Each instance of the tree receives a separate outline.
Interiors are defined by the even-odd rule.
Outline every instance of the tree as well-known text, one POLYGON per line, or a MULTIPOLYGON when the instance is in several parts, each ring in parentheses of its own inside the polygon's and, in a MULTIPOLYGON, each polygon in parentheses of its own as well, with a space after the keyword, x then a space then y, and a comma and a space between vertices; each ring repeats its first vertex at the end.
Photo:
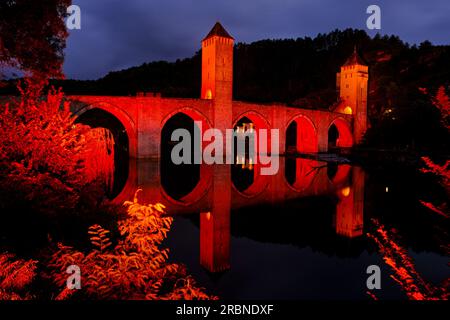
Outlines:
POLYGON ((434 100, 434 104, 438 109, 440 111, 442 124, 449 130, 450 130, 450 100, 447 94, 444 86, 440 86, 437 92, 434 100))
MULTIPOLYGON (((394 229, 389 229, 376 219, 370 219, 374 227, 372 232, 367 233, 367 237, 375 242, 384 261, 392 270, 391 278, 400 285, 406 294, 409 300, 448 300, 449 296, 450 280, 448 279, 437 285, 431 282, 427 281, 417 269, 414 261, 407 249, 401 245, 399 236, 394 229)), ((371 298, 376 298, 375 294, 370 294, 371 298)))
POLYGON ((30 286, 34 279, 35 279, 37 266, 37 261, 18 259, 13 254, 0 253, 0 300, 27 300, 35 298, 30 293, 30 286))
POLYGON ((65 41, 68 35, 64 21, 66 14, 67 7, 71 4, 71 0, 42 0, 38 1, 22 0, 2 0, 0 3, 0 66, 16 68, 22 70, 26 75, 34 78, 47 79, 51 77, 62 77, 63 50, 65 47, 65 41))
POLYGON ((63 100, 63 92, 50 89, 46 99, 41 99, 33 85, 27 85, 25 89, 21 88, 21 97, 4 104, 0 104, 0 201, 0 206, 3 210, 10 204, 14 205, 12 199, 16 199, 17 203, 30 205, 45 215, 74 209, 80 202, 80 196, 87 187, 95 187, 98 178, 97 174, 111 172, 114 155, 111 151, 113 142, 110 134, 103 133, 84 125, 75 123, 75 119, 69 109, 69 103, 63 100))
POLYGON ((72 247, 59 244, 57 249, 50 256, 39 261, 19 259, 14 254, 0 253, 0 300, 24 300, 50 298, 58 300, 77 299, 98 299, 102 300, 115 299, 125 300, 129 299, 168 300, 194 300, 217 299, 217 297, 206 294, 197 284, 193 277, 188 274, 185 265, 168 262, 168 249, 160 248, 170 229, 173 218, 165 215, 164 206, 158 203, 154 205, 143 205, 139 203, 135 194, 134 200, 125 202, 128 216, 120 221, 118 227, 120 235, 118 239, 111 239, 109 231, 104 229, 99 225, 94 225, 89 228, 90 241, 93 247, 91 251, 79 251, 72 247), (68 267, 77 265, 81 271, 82 290, 67 289, 68 267), (49 280, 49 292, 44 293, 36 288, 36 283, 49 280), (56 291, 57 295, 52 294, 56 291))
MULTIPOLYGON (((446 160, 445 163, 440 164, 436 163, 429 157, 421 157, 425 165, 421 170, 421 172, 432 174, 438 178, 439 182, 446 191, 447 194, 450 194, 450 160, 446 160)), ((440 86, 437 92, 433 102, 440 113, 441 121, 442 125, 450 132, 450 102, 444 86, 440 86)), ((448 207, 446 201, 439 205, 429 202, 421 200, 422 205, 423 205, 432 211, 446 218, 450 218, 448 207)))
POLYGON ((66 269, 71 265, 78 265, 83 272, 82 276, 83 290, 77 293, 73 290, 63 289, 56 299, 66 299, 75 294, 78 298, 97 299, 135 299, 139 300, 144 299, 153 300, 157 299, 174 300, 201 300, 215 298, 204 293, 203 289, 198 287, 194 279, 188 274, 184 266, 167 261, 169 250, 160 247, 169 232, 173 219, 165 214, 165 206, 159 203, 152 205, 143 205, 138 202, 137 196, 138 190, 135 195, 134 200, 125 202, 127 209, 127 218, 120 221, 118 228, 121 236, 114 247, 109 231, 104 229, 99 224, 89 227, 89 233, 93 249, 87 253, 59 244, 59 248, 52 256, 49 266, 52 270, 50 276, 58 287, 65 288, 67 277, 66 269))

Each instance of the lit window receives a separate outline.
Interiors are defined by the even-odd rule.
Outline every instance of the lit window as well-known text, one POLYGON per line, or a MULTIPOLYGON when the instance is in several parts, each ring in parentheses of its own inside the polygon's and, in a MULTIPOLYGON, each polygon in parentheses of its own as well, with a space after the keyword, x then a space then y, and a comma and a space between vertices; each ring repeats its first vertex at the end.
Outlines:
POLYGON ((209 99, 208 100, 212 99, 212 93, 211 89, 208 89, 206 92, 205 99, 209 99))
POLYGON ((352 108, 350 106, 346 106, 344 110, 344 113, 347 114, 352 114, 352 108))
POLYGON ((344 197, 348 197, 350 195, 350 191, 351 191, 350 187, 346 187, 342 189, 341 188, 341 193, 344 197))

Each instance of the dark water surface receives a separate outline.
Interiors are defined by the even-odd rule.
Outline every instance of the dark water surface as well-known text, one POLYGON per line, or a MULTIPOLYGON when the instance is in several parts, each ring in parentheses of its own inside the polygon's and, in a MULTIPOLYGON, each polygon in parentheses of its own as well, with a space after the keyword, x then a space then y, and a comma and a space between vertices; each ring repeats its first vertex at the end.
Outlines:
MULTIPOLYGON (((209 292, 224 298, 251 299, 369 299, 366 285, 368 265, 378 265, 381 269, 381 289, 373 293, 380 299, 406 299, 405 288, 390 276, 400 277, 382 258, 390 258, 368 234, 378 235, 377 230, 380 226, 389 232, 391 240, 405 250, 408 259, 412 259, 414 271, 430 285, 439 285, 449 275, 448 258, 443 247, 448 243, 448 221, 420 204, 420 200, 438 202, 446 201, 446 194, 433 179, 415 170, 395 167, 387 167, 364 169, 346 164, 329 163, 307 159, 281 157, 279 172, 273 176, 259 176, 257 166, 189 166, 173 169, 171 165, 157 160, 132 162, 124 189, 116 200, 129 199, 138 187, 143 189, 139 199, 145 202, 163 202, 167 207, 168 213, 174 216, 174 222, 165 245, 170 248, 170 260, 186 264, 190 272, 209 292)), ((399 266, 407 262, 404 256, 399 258, 399 266)))

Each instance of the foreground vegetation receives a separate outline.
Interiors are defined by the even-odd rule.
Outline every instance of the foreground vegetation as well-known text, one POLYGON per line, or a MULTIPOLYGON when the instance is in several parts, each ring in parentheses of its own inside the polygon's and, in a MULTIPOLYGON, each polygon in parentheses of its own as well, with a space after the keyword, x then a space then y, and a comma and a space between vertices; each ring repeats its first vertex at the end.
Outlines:
POLYGON ((95 129, 76 123, 61 92, 51 89, 44 100, 33 82, 28 82, 19 88, 22 97, 0 105, 0 210, 2 217, 0 250, 0 299, 15 300, 24 299, 212 299, 200 288, 182 265, 167 262, 169 251, 160 247, 171 226, 172 218, 166 216, 163 204, 149 205, 140 204, 136 195, 133 201, 125 203, 126 211, 111 205, 107 199, 105 191, 113 183, 111 179, 114 169, 113 139, 106 129, 95 129), (72 264, 80 268, 82 286, 80 290, 66 289, 67 271, 72 264), (89 223, 93 224, 84 232, 90 236, 87 244, 79 234, 72 237, 65 230, 79 231, 89 223), (99 211, 112 231, 107 230, 99 225, 99 211), (35 235, 47 236, 42 242, 36 241, 35 235), (68 238, 72 245, 62 243, 68 238), (69 228, 60 228, 65 222, 69 228))
POLYGON ((0 254, 0 300, 47 299, 65 300, 70 299, 125 299, 170 300, 215 299, 215 297, 207 295, 188 274, 183 265, 166 262, 170 251, 161 248, 162 241, 166 238, 173 219, 164 215, 164 208, 163 204, 147 205, 139 204, 136 195, 132 202, 126 202, 127 216, 119 222, 120 237, 112 239, 109 231, 96 224, 88 228, 92 247, 84 252, 60 243, 56 246, 52 246, 40 261, 19 259, 12 254, 4 253, 0 254), (67 284, 70 276, 67 272, 72 265, 80 268, 80 288, 68 288, 67 284), (47 285, 48 290, 44 293, 35 285, 38 283, 47 285))
MULTIPOLYGON (((371 219, 371 226, 372 231, 367 233, 367 237, 374 241, 385 263, 392 271, 391 278, 398 283, 410 300, 448 300, 450 293, 450 278, 445 279, 441 284, 434 284, 428 281, 418 272, 414 262, 407 249, 401 245, 401 237, 395 229, 389 229, 377 219, 371 219)), ((435 203, 423 200, 420 201, 422 205, 428 209, 430 214, 435 215, 446 223, 450 217, 448 205, 448 200, 450 193, 450 160, 446 159, 436 162, 429 157, 422 157, 422 162, 423 166, 420 171, 435 177, 447 196, 446 201, 439 203, 435 203)), ((433 101, 434 105, 439 113, 442 127, 450 132, 450 101, 445 92, 444 87, 440 87, 433 101)), ((450 241, 448 232, 445 228, 441 229, 437 228, 435 236, 441 241, 440 246, 446 255, 450 255, 450 241)), ((377 299, 376 295, 370 292, 367 293, 373 298, 377 299)), ((423 93, 428 94, 425 90, 423 93)))

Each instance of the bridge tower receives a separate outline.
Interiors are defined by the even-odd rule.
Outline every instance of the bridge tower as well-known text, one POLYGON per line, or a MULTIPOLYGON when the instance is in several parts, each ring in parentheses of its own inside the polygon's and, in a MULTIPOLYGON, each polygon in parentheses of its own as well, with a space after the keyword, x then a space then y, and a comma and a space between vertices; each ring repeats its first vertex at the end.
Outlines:
POLYGON ((339 88, 341 100, 344 102, 345 106, 344 112, 354 115, 353 135, 355 144, 360 144, 367 129, 367 101, 368 79, 368 66, 366 65, 358 54, 355 46, 354 51, 341 68, 340 73, 337 74, 337 83, 339 88))
POLYGON ((217 22, 208 34, 202 41, 202 76, 201 99, 226 99, 231 100, 232 98, 233 60, 233 50, 234 40, 219 22, 217 22))
MULTIPOLYGON (((233 129, 232 116, 233 57, 234 40, 218 21, 202 41, 202 76, 201 99, 208 99, 212 101, 213 115, 212 124, 214 128, 220 130, 225 139, 227 129, 233 129)), ((212 201, 209 212, 201 214, 201 245, 200 249, 201 263, 206 269, 212 272, 222 271, 229 268, 230 228, 231 186, 231 165, 217 165, 213 168, 215 177, 212 184, 212 201)), ((223 154, 225 159, 232 152, 230 144, 224 142, 223 154)))
POLYGON ((350 185, 340 190, 338 194, 339 201, 336 207, 335 225, 337 234, 350 238, 361 236, 363 234, 364 214, 364 203, 365 181, 365 172, 359 167, 353 167, 351 176, 352 182, 350 185))
POLYGON ((232 127, 232 110, 233 66, 233 52, 234 40, 218 21, 208 34, 202 41, 202 76, 201 99, 211 99, 213 103, 214 113, 214 128, 221 130, 225 134, 224 130, 232 127))

